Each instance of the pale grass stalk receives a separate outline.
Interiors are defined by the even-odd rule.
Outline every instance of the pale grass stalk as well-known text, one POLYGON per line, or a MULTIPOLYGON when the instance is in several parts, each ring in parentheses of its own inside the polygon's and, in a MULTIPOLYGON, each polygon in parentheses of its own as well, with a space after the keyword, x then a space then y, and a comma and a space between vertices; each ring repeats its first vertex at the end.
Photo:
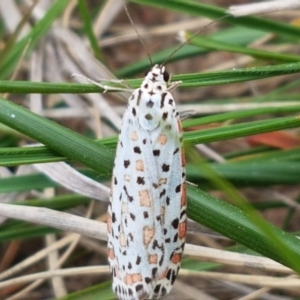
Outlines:
POLYGON ((206 272, 194 271, 185 269, 181 269, 179 273, 181 275, 191 276, 195 276, 208 279, 215 279, 228 281, 239 282, 244 284, 257 286, 260 287, 269 287, 276 288, 280 287, 282 289, 288 289, 299 288, 300 284, 300 278, 280 277, 282 278, 269 276, 254 275, 234 274, 230 273, 210 272, 206 272))
MULTIPOLYGON (((74 234, 69 235, 73 237, 73 239, 67 249, 60 258, 57 262, 52 264, 52 268, 50 265, 50 268, 54 270, 57 269, 62 266, 62 265, 68 258, 77 245, 82 235, 74 234)), ((39 286, 43 283, 45 279, 38 279, 23 289, 7 299, 5 300, 13 300, 25 298, 28 293, 33 290, 39 286)), ((59 292, 54 294, 58 297, 62 297, 62 296, 67 294, 67 293, 66 289, 62 286, 61 282, 59 281, 60 277, 55 277, 55 279, 53 279, 53 285, 55 292, 58 285, 59 287, 59 292)), ((91 202, 91 203, 87 212, 86 215, 87 218, 90 218, 91 215, 94 207, 94 202, 91 202)), ((54 249, 54 250, 45 255, 49 256, 53 253, 56 253, 58 249, 54 249)), ((48 245, 48 249, 49 248, 54 244, 56 244, 56 242, 51 243, 53 244, 48 245)))
POLYGON ((90 266, 86 267, 71 268, 63 269, 59 269, 42 272, 26 275, 19 277, 0 282, 0 289, 15 285, 23 284, 29 282, 36 280, 44 279, 48 279, 56 276, 65 277, 71 277, 81 275, 91 275, 108 274, 109 272, 109 267, 107 266, 90 266))
POLYGON ((184 299, 195 300, 200 300, 198 299, 205 300, 216 300, 218 299, 206 293, 198 288, 193 287, 191 284, 187 284, 182 281, 178 279, 175 282, 174 286, 174 290, 179 293, 181 293, 186 296, 185 297, 184 299))
POLYGON ((66 213, 53 210, 47 208, 37 207, 30 207, 18 205, 14 205, 4 204, 0 203, 0 214, 11 218, 18 219, 30 222, 41 224, 66 231, 75 232, 87 236, 101 240, 107 240, 107 229, 105 223, 99 222, 82 217, 73 215, 66 213))
MULTIPOLYGON (((216 279, 221 280, 238 282, 247 284, 251 285, 269 287, 286 289, 295 288, 299 288, 300 284, 300 279, 287 277, 281 278, 269 276, 251 275, 237 274, 227 273, 199 271, 193 271, 185 269, 181 269, 178 273, 182 276, 195 276, 208 279, 216 279)), ((22 284, 28 282, 38 279, 46 279, 50 278, 54 276, 61 276, 66 277, 82 275, 90 275, 109 274, 109 266, 88 266, 90 267, 71 268, 65 269, 53 270, 27 275, 12 279, 0 282, 0 289, 8 287, 14 285, 22 284)))
MULTIPOLYGON (((66 287, 63 277, 57 277, 54 277, 50 280, 53 292, 55 296, 55 298, 59 298, 64 296, 68 294, 66 287)), ((47 255, 48 269, 53 270, 57 269, 59 266, 58 262, 59 258, 59 254, 56 250, 52 252, 47 255)), ((45 236, 45 240, 47 247, 56 241, 56 235, 54 234, 48 234, 45 236)), ((37 281, 40 281, 41 283, 45 280, 41 279, 37 281)))
MULTIPOLYGON (((238 300, 250 300, 259 299, 260 296, 271 291, 272 289, 268 287, 263 287, 244 296, 239 298, 238 300)), ((297 278, 297 276, 296 275, 292 275, 288 277, 286 278, 297 278)))
POLYGON ((203 260, 222 264, 227 265, 251 268, 263 270, 274 271, 289 274, 295 272, 289 268, 282 265, 268 258, 239 253, 228 251, 216 249, 195 245, 190 244, 186 244, 185 249, 184 255, 190 258, 195 259, 199 259, 203 260))
POLYGON ((237 5, 230 6, 227 12, 232 15, 236 17, 244 16, 247 15, 260 14, 273 12, 285 10, 291 10, 298 9, 300 8, 300 4, 299 0, 276 0, 274 1, 266 1, 259 3, 253 3, 237 5))
POLYGON ((34 167, 38 170, 42 172, 50 178, 72 192, 75 192, 93 199, 108 202, 109 194, 110 189, 106 186, 86 176, 79 172, 74 168, 67 164, 63 162, 56 162, 54 163, 38 164, 34 164, 34 167))
POLYGON ((257 108, 280 107, 295 106, 299 106, 299 102, 295 101, 287 101, 281 100, 283 101, 275 101, 263 103, 234 103, 219 105, 221 104, 193 104, 191 105, 187 104, 179 106, 179 108, 186 110, 194 109, 196 112, 198 114, 219 113, 236 111, 243 110, 253 109, 257 108))

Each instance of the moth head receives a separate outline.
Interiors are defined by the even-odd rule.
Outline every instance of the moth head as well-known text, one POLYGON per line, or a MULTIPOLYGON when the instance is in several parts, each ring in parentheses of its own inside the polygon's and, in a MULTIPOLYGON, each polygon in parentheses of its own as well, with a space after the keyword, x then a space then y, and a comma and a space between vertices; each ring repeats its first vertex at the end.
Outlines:
POLYGON ((154 82, 163 82, 168 83, 170 78, 170 77, 169 73, 165 70, 165 66, 161 65, 154 65, 151 69, 146 72, 145 73, 145 77, 153 81, 154 82))

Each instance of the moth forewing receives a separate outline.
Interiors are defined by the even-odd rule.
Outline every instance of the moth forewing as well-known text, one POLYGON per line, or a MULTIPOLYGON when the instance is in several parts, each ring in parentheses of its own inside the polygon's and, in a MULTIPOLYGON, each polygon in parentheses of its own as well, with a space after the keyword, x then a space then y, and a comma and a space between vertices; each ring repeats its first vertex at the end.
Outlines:
POLYGON ((110 204, 108 211, 108 256, 113 278, 113 289, 120 300, 136 300, 150 298, 157 299, 169 293, 179 270, 185 239, 186 223, 185 161, 181 147, 182 132, 180 118, 175 106, 175 102, 169 90, 174 88, 178 83, 171 85, 168 89, 167 84, 169 78, 164 66, 155 65, 147 74, 140 88, 134 91, 129 100, 128 106, 123 118, 123 122, 117 149, 113 174, 110 204))

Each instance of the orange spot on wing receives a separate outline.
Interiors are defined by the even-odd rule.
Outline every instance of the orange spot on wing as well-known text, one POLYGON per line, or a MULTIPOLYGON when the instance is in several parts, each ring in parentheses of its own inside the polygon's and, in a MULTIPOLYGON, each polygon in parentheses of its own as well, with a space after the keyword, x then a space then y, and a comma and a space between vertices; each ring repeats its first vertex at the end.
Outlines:
POLYGON ((165 278, 167 274, 168 270, 168 268, 166 268, 164 272, 163 272, 159 278, 160 280, 165 278))
POLYGON ((185 154, 183 149, 181 149, 181 165, 183 168, 186 164, 186 161, 185 154))
POLYGON ((160 223, 163 224, 165 223, 165 206, 161 206, 160 210, 160 214, 161 218, 160 223))
POLYGON ((126 246, 126 238, 124 232, 121 232, 119 236, 120 244, 123 248, 124 247, 126 246))
POLYGON ((121 212, 123 213, 127 213, 128 211, 128 207, 127 203, 122 202, 121 207, 121 212))
POLYGON ((154 254, 153 255, 149 255, 148 258, 149 263, 152 264, 157 264, 158 260, 158 256, 154 254))
POLYGON ((146 225, 143 229, 143 241, 145 245, 148 245, 152 239, 155 233, 155 229, 153 228, 151 228, 147 226, 146 225))
POLYGON ((182 183, 181 188, 181 194, 182 192, 181 197, 181 207, 186 205, 187 203, 187 199, 186 188, 186 184, 184 183, 182 183))
POLYGON ((113 249, 112 248, 108 248, 108 258, 113 259, 115 258, 115 254, 113 249))
POLYGON ((144 191, 139 191, 140 203, 141 206, 149 206, 150 208, 151 204, 151 200, 150 198, 149 191, 147 190, 142 190, 144 191))
POLYGON ((120 268, 119 270, 118 266, 115 266, 115 270, 116 276, 118 279, 121 279, 120 268))
POLYGON ((160 186, 167 183, 167 178, 160 178, 158 183, 159 185, 160 186))
POLYGON ((181 133, 182 130, 182 124, 180 119, 178 119, 177 122, 178 128, 181 133))
POLYGON ((131 285, 137 282, 141 282, 142 281, 142 277, 141 273, 136 273, 134 274, 126 274, 124 280, 125 284, 130 285, 131 285))
POLYGON ((136 131, 132 131, 134 132, 131 132, 131 140, 136 141, 138 140, 138 136, 136 131))
POLYGON ((157 139, 157 142, 162 145, 165 145, 166 144, 168 139, 166 135, 164 134, 160 134, 157 139))
POLYGON ((172 263, 176 264, 180 263, 181 259, 181 254, 177 253, 174 253, 171 259, 172 263))
POLYGON ((139 171, 144 171, 144 164, 143 160, 137 160, 136 163, 136 170, 139 171))
POLYGON ((110 234, 112 230, 112 216, 109 214, 107 214, 107 229, 110 234))
POLYGON ((181 239, 185 238, 187 229, 187 224, 186 220, 182 222, 179 225, 179 230, 178 228, 179 234, 179 238, 181 239))

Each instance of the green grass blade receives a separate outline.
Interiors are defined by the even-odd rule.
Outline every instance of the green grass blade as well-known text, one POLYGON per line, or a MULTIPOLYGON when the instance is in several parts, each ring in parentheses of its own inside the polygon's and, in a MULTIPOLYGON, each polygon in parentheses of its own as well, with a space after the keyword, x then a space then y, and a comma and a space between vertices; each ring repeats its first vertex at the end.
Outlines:
POLYGON ((11 102, 0 98, 0 121, 6 125, 33 138, 47 146, 61 155, 75 160, 84 164, 104 174, 109 178, 113 159, 114 152, 108 148, 68 129, 40 116, 33 113, 11 102))
POLYGON ((257 58, 276 61, 281 62, 295 62, 300 61, 300 56, 296 55, 288 54, 284 54, 262 50, 233 45, 229 43, 221 42, 213 40, 213 39, 202 36, 197 36, 192 38, 193 35, 189 33, 186 33, 186 39, 193 38, 189 42, 190 44, 208 49, 224 51, 242 54, 248 55, 257 58))
POLYGON ((80 13, 84 24, 84 28, 89 40, 91 48, 92 48, 93 52, 93 53, 98 60, 103 60, 103 58, 100 49, 98 45, 98 41, 93 31, 93 29, 90 15, 87 8, 86 1, 82 0, 77 0, 80 13))
POLYGON ((184 142, 186 145, 191 144, 206 143, 214 141, 240 137, 245 136, 263 133, 266 132, 280 130, 282 129, 300 127, 300 117, 285 117, 283 118, 279 118, 267 120, 259 121, 248 122, 246 123, 227 126, 216 128, 187 132, 184 135, 184 142))
MULTIPOLYGON (((189 87, 197 87, 213 85, 227 84, 261 79, 275 76, 279 76, 292 74, 300 72, 300 63, 296 63, 280 64, 279 65, 240 69, 235 69, 227 71, 223 71, 204 73, 198 73, 179 75, 174 75, 172 78, 173 81, 182 81, 183 83, 180 87, 184 88, 189 87)), ((77 93, 96 93, 103 92, 100 87, 90 84, 44 83, 20 81, 0 81, 0 93, 77 93)), ((142 79, 134 79, 125 81, 134 88, 140 86, 142 79)))
POLYGON ((68 4, 69 4, 70 0, 57 0, 48 11, 46 15, 35 25, 30 33, 16 44, 14 46, 11 51, 7 57, 0 70, 0 78, 4 79, 8 77, 12 73, 22 54, 27 45, 28 45, 27 51, 31 51, 35 46, 41 37, 43 37, 53 23, 57 18, 64 10, 68 4))
POLYGON ((272 238, 250 221, 249 216, 239 208, 217 199, 195 187, 189 186, 188 191, 188 197, 189 201, 188 212, 189 217, 198 222, 258 252, 270 258, 280 262, 290 267, 300 273, 300 242, 296 237, 270 225, 268 229, 279 239, 285 243, 285 253, 282 253, 282 248, 273 241, 272 238), (292 263, 290 259, 292 257, 295 259, 292 263))
POLYGON ((181 13, 186 13, 191 15, 202 16, 216 20, 222 18, 222 21, 228 23, 235 25, 243 26, 264 31, 269 32, 286 37, 295 41, 299 41, 300 32, 300 28, 295 26, 289 25, 283 23, 257 17, 248 16, 236 18, 227 14, 225 10, 218 7, 204 4, 195 1, 183 0, 162 1, 160 0, 131 0, 131 2, 153 6, 166 9, 171 10, 177 11, 181 13))

